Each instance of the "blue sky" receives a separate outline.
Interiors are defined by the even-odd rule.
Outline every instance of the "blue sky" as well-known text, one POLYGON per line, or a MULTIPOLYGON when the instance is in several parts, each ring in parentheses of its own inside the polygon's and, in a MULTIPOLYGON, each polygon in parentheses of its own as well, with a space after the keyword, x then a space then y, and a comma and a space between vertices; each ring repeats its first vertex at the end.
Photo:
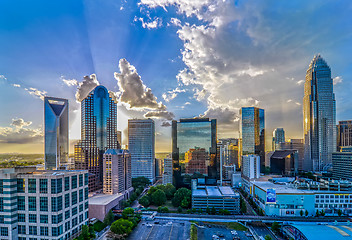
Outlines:
POLYGON ((352 99, 348 96, 351 92, 352 62, 350 55, 352 48, 351 16, 352 4, 348 1, 293 1, 167 0, 149 0, 127 1, 110 0, 98 1, 89 0, 65 1, 18 1, 2 0, 0 4, 2 11, 0 18, 0 141, 0 152, 42 152, 43 104, 41 97, 45 95, 68 98, 70 102, 70 135, 72 140, 80 138, 80 111, 75 96, 76 92, 83 94, 96 84, 103 84, 119 98, 118 128, 126 133, 127 119, 132 117, 155 116, 157 128, 157 151, 170 151, 170 127, 166 127, 171 118, 202 116, 218 118, 218 137, 238 137, 238 108, 253 105, 264 108, 266 113, 267 140, 270 141, 272 130, 277 127, 284 127, 288 138, 302 138, 302 102, 304 73, 314 55, 320 53, 331 67, 337 103, 337 120, 352 119, 352 99), (136 96, 138 90, 149 94, 136 96), (97 75, 84 81, 84 76, 97 75))

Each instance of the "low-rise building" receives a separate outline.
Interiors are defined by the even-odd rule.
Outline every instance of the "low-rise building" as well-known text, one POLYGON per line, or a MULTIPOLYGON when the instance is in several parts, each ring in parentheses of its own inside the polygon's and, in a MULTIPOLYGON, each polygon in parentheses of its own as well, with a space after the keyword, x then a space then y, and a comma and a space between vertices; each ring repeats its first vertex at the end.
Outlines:
POLYGON ((16 167, 18 168, 0 169, 0 239, 18 240, 33 239, 47 239, 53 240, 72 239, 80 233, 83 225, 88 224, 88 171, 84 170, 36 170, 35 167, 16 167))
POLYGON ((332 173, 334 178, 339 179, 344 179, 351 180, 352 178, 352 152, 335 152, 333 153, 332 154, 332 162, 333 168, 332 173))
POLYGON ((202 209, 203 212, 208 208, 212 209, 214 207, 217 211, 222 210, 228 210, 232 214, 238 214, 240 210, 240 198, 239 193, 236 193, 231 187, 225 186, 200 186, 196 184, 197 179, 192 179, 192 208, 197 209, 202 209))

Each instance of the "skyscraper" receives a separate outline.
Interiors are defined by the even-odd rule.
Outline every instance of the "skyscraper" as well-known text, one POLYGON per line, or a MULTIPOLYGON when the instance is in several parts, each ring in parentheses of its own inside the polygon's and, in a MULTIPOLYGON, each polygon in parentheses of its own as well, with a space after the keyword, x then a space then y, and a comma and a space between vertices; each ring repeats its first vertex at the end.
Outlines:
POLYGON ((69 144, 68 130, 69 126, 68 117, 68 100, 59 98, 49 97, 44 97, 44 108, 45 142, 45 168, 48 170, 56 170, 60 168, 60 165, 64 164, 68 162, 69 144))
POLYGON ((275 151, 277 149, 277 145, 281 143, 284 143, 285 141, 285 132, 283 128, 276 128, 273 132, 272 150, 273 151, 275 151))
POLYGON ((340 148, 336 150, 339 151, 341 147, 350 146, 352 146, 352 120, 348 120, 350 121, 339 121, 339 123, 337 126, 337 147, 340 148))
POLYGON ((131 155, 132 171, 132 178, 143 176, 147 178, 152 182, 156 181, 155 180, 155 125, 153 119, 130 119, 128 122, 128 145, 129 151, 131 155))
POLYGON ((311 62, 306 73, 306 78, 304 87, 303 110, 304 139, 305 147, 304 170, 322 171, 325 170, 331 166, 332 158, 332 152, 336 151, 336 109, 335 96, 333 92, 333 80, 331 77, 331 70, 324 59, 320 55, 316 55, 311 62))
POLYGON ((303 170, 304 152, 304 144, 303 139, 290 139, 286 141, 286 142, 278 144, 276 150, 297 150, 298 152, 298 169, 299 171, 303 170))
POLYGON ((180 122, 174 121, 172 123, 172 154, 173 164, 175 183, 177 187, 186 185, 190 186, 191 182, 191 175, 196 174, 201 174, 207 178, 208 182, 211 181, 215 182, 219 177, 220 165, 216 158, 217 150, 217 138, 216 119, 210 120, 207 118, 197 118, 195 119, 180 119, 180 122))
POLYGON ((261 171, 263 172, 265 168, 265 121, 264 110, 256 107, 242 107, 240 110, 240 129, 241 147, 242 155, 255 154, 260 155, 260 161, 261 171))
POLYGON ((87 97, 82 100, 81 105, 81 139, 77 145, 75 145, 75 169, 84 169, 88 170, 90 174, 89 185, 89 190, 90 192, 98 190, 102 188, 103 176, 103 154, 108 149, 119 149, 120 145, 117 139, 117 108, 114 96, 103 86, 98 86, 89 93, 87 97))

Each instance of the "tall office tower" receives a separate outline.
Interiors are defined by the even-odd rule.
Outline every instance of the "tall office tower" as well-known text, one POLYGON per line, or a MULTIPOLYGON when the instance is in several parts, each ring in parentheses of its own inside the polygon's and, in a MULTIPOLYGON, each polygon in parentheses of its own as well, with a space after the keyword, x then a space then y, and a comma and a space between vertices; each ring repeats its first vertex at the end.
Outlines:
POLYGON ((297 150, 298 152, 298 169, 299 171, 303 170, 304 154, 304 143, 303 139, 290 139, 283 143, 279 143, 276 150, 297 150))
POLYGON ((306 78, 304 87, 303 110, 304 139, 305 147, 304 170, 323 171, 331 167, 332 159, 332 152, 336 152, 336 109, 335 96, 333 92, 333 80, 331 77, 331 69, 320 55, 316 55, 311 62, 306 73, 306 78))
POLYGON ((255 154, 260 156, 261 170, 263 173, 265 169, 265 121, 264 110, 256 107, 242 107, 240 110, 240 127, 241 147, 242 155, 255 154))
POLYGON ((220 161, 221 154, 219 153, 222 153, 222 162, 224 166, 236 166, 237 169, 241 168, 240 167, 240 162, 238 159, 239 142, 238 139, 232 138, 227 138, 225 139, 219 139, 217 143, 217 150, 218 154, 217 155, 218 161, 220 161))
POLYGON ((243 155, 242 158, 241 172, 242 176, 243 177, 249 180, 250 179, 255 179, 260 177, 260 168, 261 160, 260 156, 256 155, 243 155))
POLYGON ((207 118, 197 118, 193 119, 180 119, 180 122, 174 121, 172 123, 172 154, 175 184, 178 187, 191 185, 191 176, 194 174, 207 177, 207 182, 215 184, 220 175, 220 164, 217 160, 216 156, 217 152, 216 120, 210 120, 207 118))
POLYGON ((132 178, 140 177, 143 176, 149 179, 153 183, 155 180, 155 125, 153 119, 130 119, 128 122, 128 139, 129 143, 128 145, 131 156, 132 168, 132 178))
POLYGON ((44 97, 44 114, 45 136, 45 168, 48 170, 55 170, 60 168, 60 166, 68 163, 69 143, 69 133, 68 108, 69 108, 67 99, 56 98, 52 97, 44 97))
POLYGON ((77 145, 75 145, 75 168, 88 170, 90 174, 89 185, 89 191, 93 192, 101 189, 103 180, 103 155, 107 149, 119 149, 120 145, 117 139, 117 105, 114 96, 103 86, 98 86, 89 93, 87 97, 82 100, 81 105, 81 139, 77 145))
POLYGON ((338 147, 337 151, 340 151, 340 148, 346 146, 352 146, 352 120, 348 120, 350 121, 339 121, 339 123, 337 126, 337 147, 338 147))
POLYGON ((60 240, 65 239, 69 240, 77 238, 80 233, 83 226, 88 224, 88 172, 83 170, 82 171, 54 170, 38 170, 34 167, 15 167, 17 168, 0 169, 0 231, 1 239, 15 240, 34 239, 60 240))
POLYGON ((103 186, 103 192, 106 194, 112 194, 123 193, 128 190, 132 187, 131 166, 131 158, 130 154, 128 150, 116 149, 109 149, 104 153, 103 162, 103 173, 104 177, 103 186))
POLYGON ((162 178, 162 183, 164 184, 168 184, 168 183, 172 184, 173 177, 173 173, 172 158, 165 158, 164 161, 164 170, 162 178))
POLYGON ((281 143, 284 143, 285 141, 285 132, 283 128, 276 128, 273 132, 272 150, 273 151, 277 150, 277 145, 281 143))

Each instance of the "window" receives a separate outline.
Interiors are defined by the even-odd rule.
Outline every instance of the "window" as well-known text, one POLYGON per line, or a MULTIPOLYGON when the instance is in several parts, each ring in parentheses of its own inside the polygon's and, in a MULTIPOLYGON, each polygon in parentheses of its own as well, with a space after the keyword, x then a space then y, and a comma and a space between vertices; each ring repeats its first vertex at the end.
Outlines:
POLYGON ((72 192, 72 205, 78 204, 77 203, 77 191, 73 191, 75 192, 72 192))
POLYGON ((65 191, 71 190, 70 189, 70 178, 69 177, 65 177, 64 181, 65 185, 65 191))
POLYGON ((76 221, 78 221, 77 217, 76 217, 72 219, 72 227, 76 226, 78 222, 76 221))
POLYGON ((4 201, 3 197, 0 197, 0 212, 3 212, 4 210, 4 202, 2 201, 4 201))
POLYGON ((48 215, 40 215, 40 223, 48 223, 48 215))
POLYGON ((83 204, 80 204, 79 207, 79 212, 83 212, 83 204))
POLYGON ((83 185, 83 176, 81 173, 79 176, 79 187, 82 187, 83 185))
POLYGON ((57 197, 51 197, 51 203, 52 207, 51 211, 53 212, 57 212, 58 210, 57 197))
POLYGON ((57 179, 57 193, 61 193, 62 191, 62 178, 58 178, 60 179, 57 179))
POLYGON ((83 222, 83 215, 82 213, 79 217, 79 221, 82 222, 83 222))
POLYGON ((55 179, 51 179, 51 192, 52 194, 56 194, 57 192, 57 180, 55 179))
POLYGON ((29 214, 29 222, 32 223, 36 223, 37 221, 37 215, 35 214, 29 214))
POLYGON ((78 188, 77 187, 77 176, 72 176, 71 181, 72 179, 71 183, 72 189, 78 188))
POLYGON ((0 215, 0 223, 4 223, 4 216, 2 215, 0 215))
POLYGON ((17 192, 20 193, 24 193, 25 191, 25 179, 17 179, 17 192))
POLYGON ((40 190, 40 193, 48 193, 48 179, 40 179, 40 188, 39 186, 40 190))
POLYGON ((88 209, 89 208, 88 201, 86 201, 85 204, 85 209, 88 209))
POLYGON ((70 221, 69 221, 65 223, 65 232, 69 231, 70 229, 70 221))
POLYGON ((36 211, 36 197, 28 197, 28 203, 29 211, 36 211))
POLYGON ((29 226, 29 235, 37 235, 37 227, 35 226, 29 226))
POLYGON ((80 189, 79 192, 79 201, 82 202, 83 200, 83 189, 80 189))
POLYGON ((86 173, 84 177, 84 184, 87 185, 88 185, 88 174, 86 173))
POLYGON ((18 234, 26 234, 26 226, 22 225, 18 225, 18 234))
POLYGON ((0 179, 0 194, 3 194, 3 179, 0 179))
POLYGON ((68 220, 66 219, 70 218, 70 210, 66 210, 68 211, 65 211, 65 219, 68 220))
POLYGON ((77 213, 77 207, 73 207, 72 210, 72 216, 76 215, 77 213))
POLYGON ((58 223, 61 223, 63 220, 63 214, 61 213, 59 214, 58 215, 58 223))
POLYGON ((48 198, 46 197, 40 197, 40 211, 48 211, 48 198))
POLYGON ((58 216, 56 215, 52 215, 52 224, 57 224, 58 222, 58 216))
POLYGON ((40 235, 43 236, 48 236, 49 235, 48 232, 49 234, 48 227, 41 226, 40 229, 40 235))
POLYGON ((36 179, 28 179, 28 192, 31 193, 36 193, 36 179))
POLYGON ((0 235, 3 236, 8 236, 8 228, 6 227, 0 227, 0 235))
POLYGON ((65 208, 68 208, 70 205, 70 194, 68 193, 66 194, 65 195, 65 208))
POLYGON ((63 201, 62 196, 57 197, 58 201, 57 200, 58 204, 58 211, 61 211, 63 207, 63 201))
POLYGON ((85 188, 85 200, 89 199, 88 198, 88 192, 89 194, 88 188, 85 188))
POLYGON ((25 210, 25 197, 23 196, 18 196, 17 198, 18 210, 25 210))

